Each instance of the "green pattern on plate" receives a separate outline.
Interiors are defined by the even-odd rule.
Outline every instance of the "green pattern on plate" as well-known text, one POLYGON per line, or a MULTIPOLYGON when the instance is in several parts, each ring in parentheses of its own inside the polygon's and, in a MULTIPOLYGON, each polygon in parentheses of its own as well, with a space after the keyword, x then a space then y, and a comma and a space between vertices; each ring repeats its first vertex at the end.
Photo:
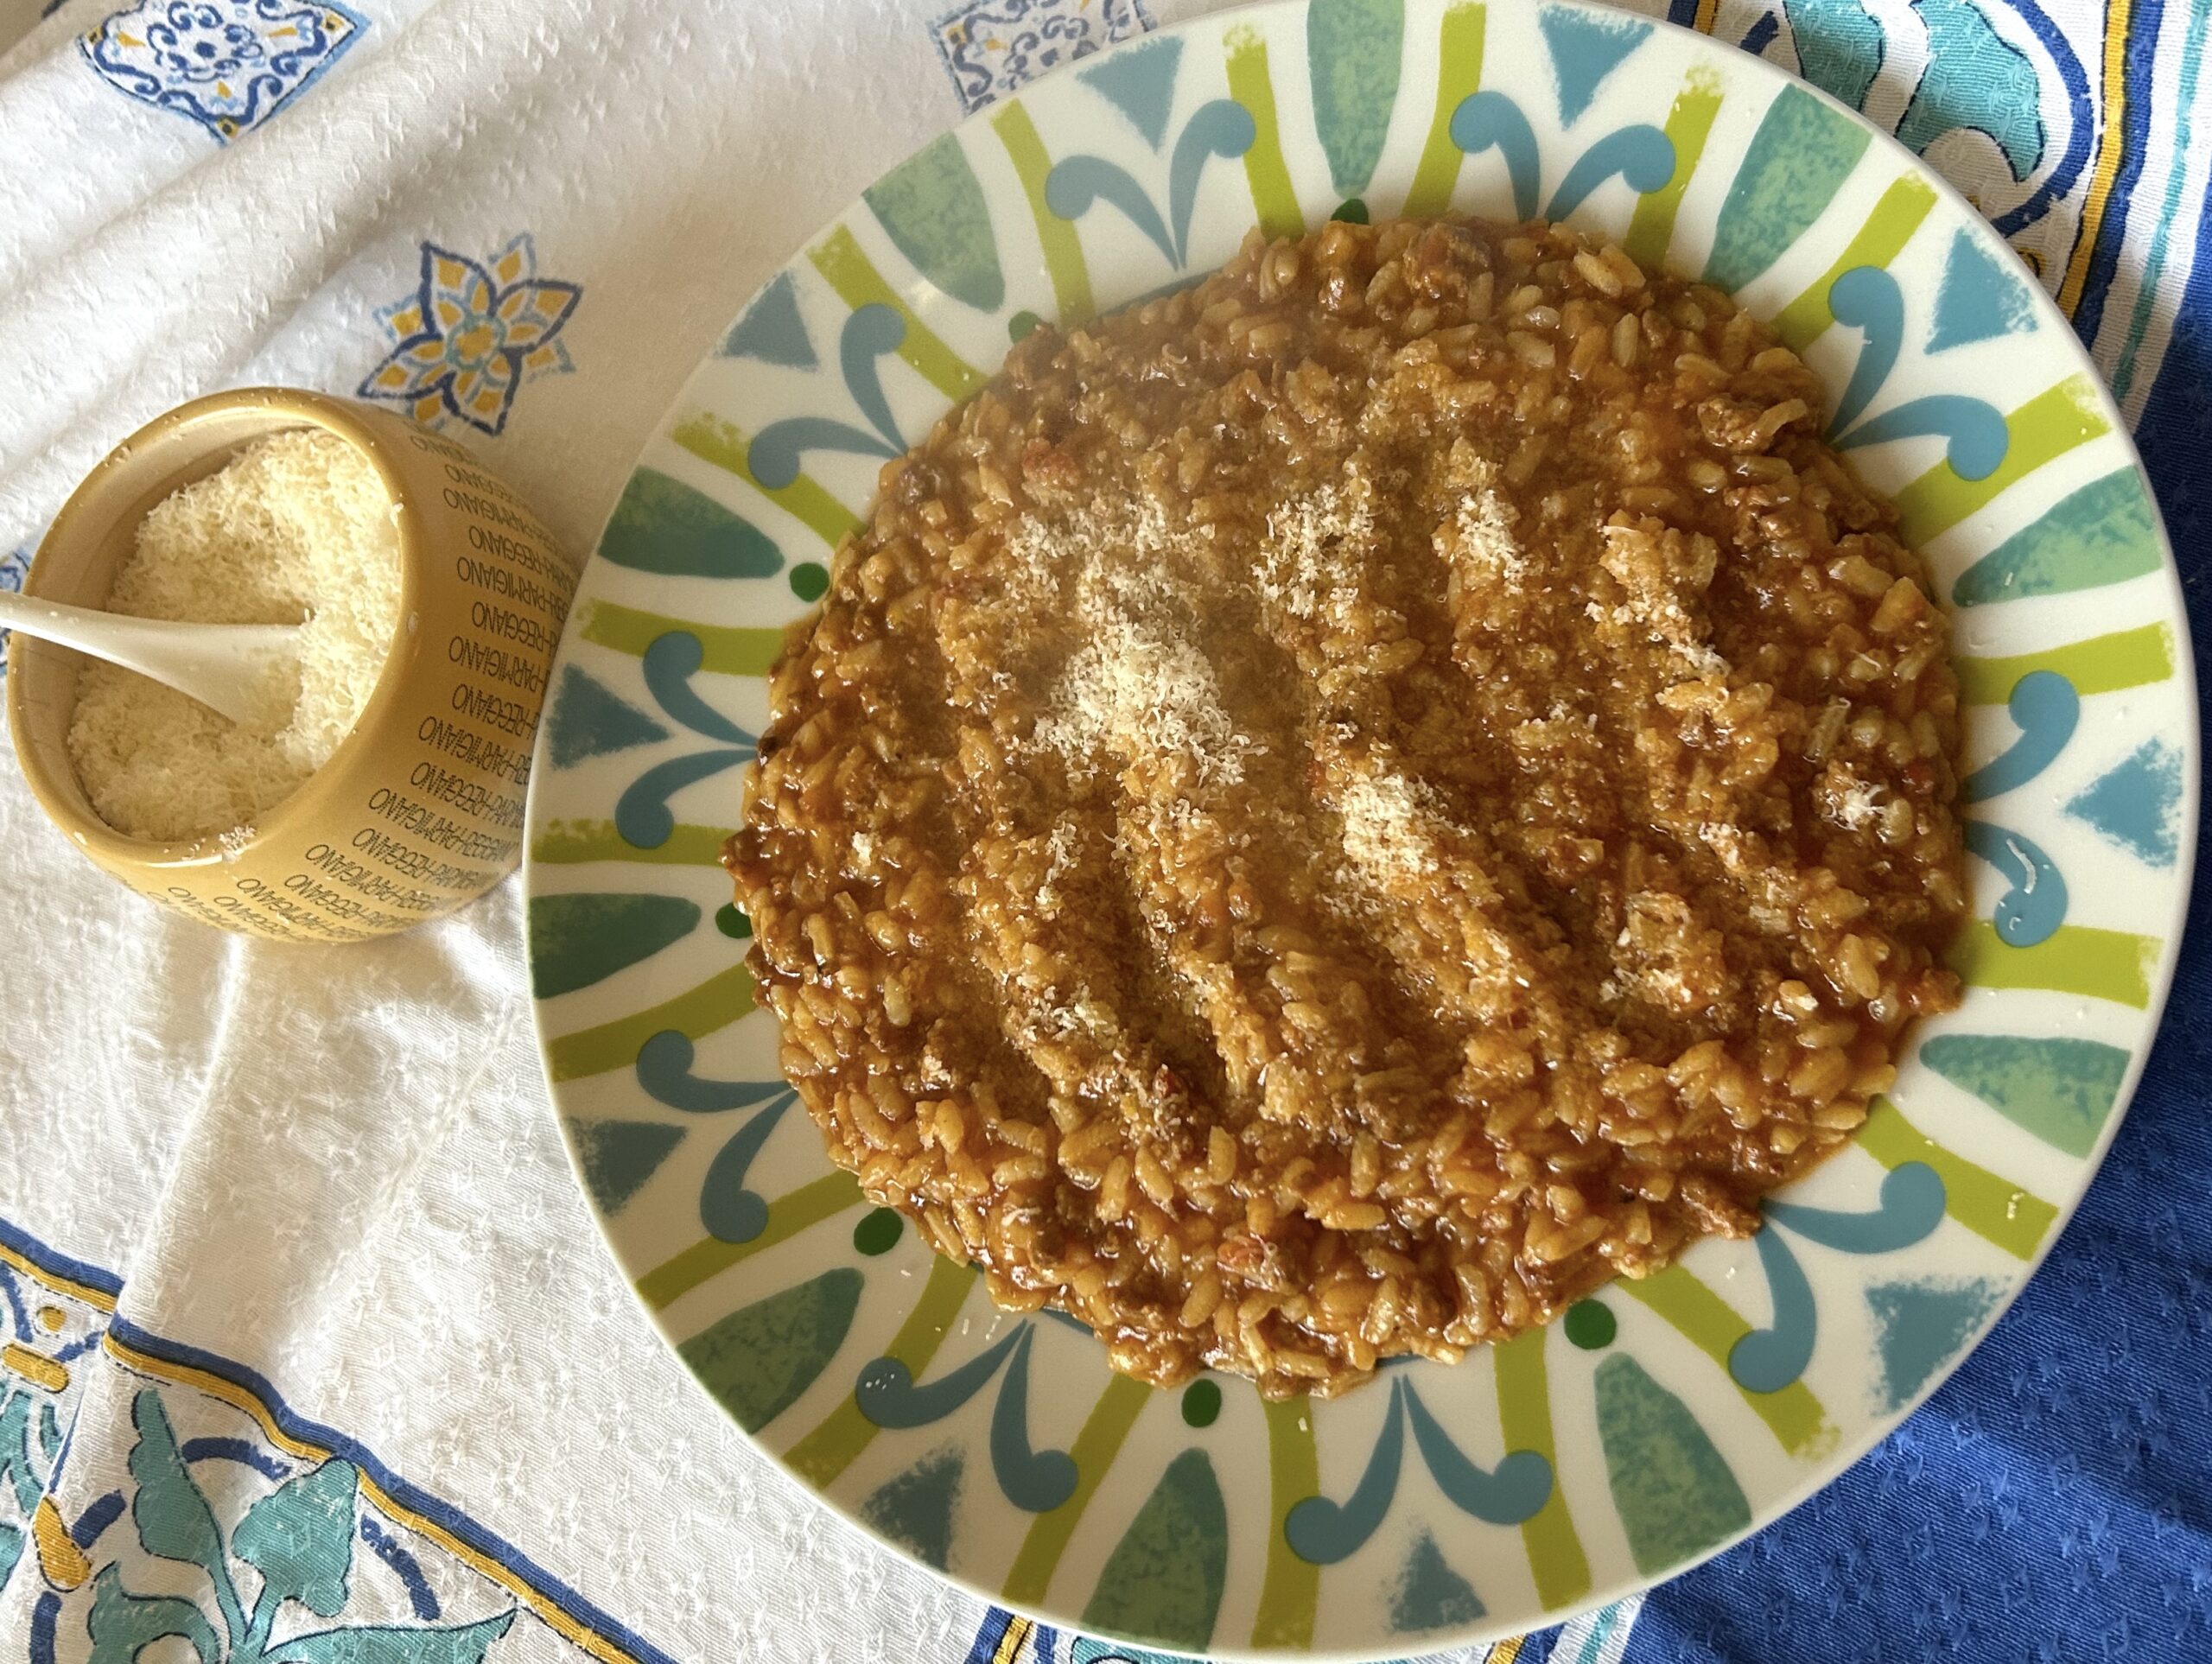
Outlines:
POLYGON ((2064 1038, 1947 1034, 1930 1038, 1921 1049, 1920 1057, 1933 1070, 2054 1146, 2076 1157, 2088 1154, 2116 1101, 2132 1059, 2128 1051, 2101 1042, 2064 1038))
POLYGON ((1865 152, 1872 136, 1863 124, 1794 85, 1784 88, 1770 105, 1719 211, 1713 251, 1704 269, 1704 281, 1732 292, 1771 269, 1833 200, 1865 152))
POLYGON ((1633 1357, 1618 1354, 1599 1365, 1594 1376, 1598 1417, 1609 1481, 1638 1570, 1652 1575, 1688 1560, 1751 1524, 1750 1505, 1725 1459, 1683 1401, 1656 1382, 1633 1357))
POLYGON ((903 256, 936 286, 979 310, 994 311, 1003 302, 1006 289, 986 199, 965 152, 954 136, 947 134, 931 143, 867 188, 862 196, 903 256))
POLYGON ((641 467, 632 476, 603 532, 598 553, 606 559, 641 571, 708 578, 757 576, 775 573, 784 562, 780 549, 758 528, 696 489, 654 469, 641 467))
POLYGON ((796 1400, 827 1365, 843 1341, 860 1299, 863 1280, 859 1272, 842 1267, 741 1308, 679 1346, 680 1356, 702 1382, 747 1432, 757 1432, 796 1400))
POLYGON ((1307 54, 1318 140, 1328 160, 1332 187, 1339 195, 1354 196, 1366 187, 1380 158, 1398 90, 1404 42, 1403 0, 1313 0, 1306 18, 1307 54))
POLYGON ((1189 1450, 1173 1458, 1107 1561, 1081 1618, 1085 1629, 1109 1635, 1135 1635, 1194 1653, 1204 1650, 1211 1637, 1224 1587, 1228 1553, 1227 1514, 1211 1461, 1203 1451, 1189 1450))
POLYGON ((861 1517, 879 1533, 904 1547, 928 1565, 944 1571, 949 1566, 952 1543, 954 1509, 957 1504, 964 1468, 963 1453, 956 1447, 938 1451, 875 1490, 861 1507, 861 1517))
POLYGON ((687 935, 699 923, 701 908, 682 898, 631 892, 572 892, 534 897, 528 906, 528 947, 533 995, 541 1000, 586 988, 620 970, 650 957, 687 935))

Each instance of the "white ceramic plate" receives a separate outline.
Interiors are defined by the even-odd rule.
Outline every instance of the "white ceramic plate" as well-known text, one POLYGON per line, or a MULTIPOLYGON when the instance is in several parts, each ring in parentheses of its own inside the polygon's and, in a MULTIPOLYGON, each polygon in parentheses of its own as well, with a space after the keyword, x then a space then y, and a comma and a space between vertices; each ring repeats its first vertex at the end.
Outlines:
POLYGON ((1918 160, 1842 107, 1758 60, 1688 32, 1592 8, 1322 0, 1217 16, 1085 60, 973 119, 886 175, 760 292, 649 444, 582 581, 537 754, 526 882, 544 1061, 578 1170, 618 1262, 702 1387, 802 1483, 885 1540, 988 1596, 1052 1622, 1185 1652, 1396 1654, 1540 1626, 1676 1572, 1773 1518, 1841 1470, 1932 1390, 2018 1290, 2095 1172, 2153 1033, 2185 901, 2198 765, 2188 642, 2172 562, 2124 428, 2071 333, 2002 242, 1918 160), (733 820, 779 627, 819 594, 832 545, 868 510, 876 468, 986 379, 1033 318, 1080 316, 1218 265, 1254 225, 1313 227, 1353 199, 1370 212, 1561 216, 1733 292, 1804 351, 1839 397, 1838 441, 1898 504, 1956 613, 1979 915, 1956 956, 1970 990, 1960 1012, 1920 1029, 1898 1085, 1851 1148, 1784 1193, 1752 1242, 1705 1241, 1659 1278, 1609 1287, 1553 1327, 1449 1368, 1418 1362, 1343 1400, 1269 1407, 1234 1378, 1163 1393, 1113 1375, 1089 1334, 1049 1317, 1007 1317, 836 1169, 776 1072, 772 1022, 755 1009, 718 848, 733 820))

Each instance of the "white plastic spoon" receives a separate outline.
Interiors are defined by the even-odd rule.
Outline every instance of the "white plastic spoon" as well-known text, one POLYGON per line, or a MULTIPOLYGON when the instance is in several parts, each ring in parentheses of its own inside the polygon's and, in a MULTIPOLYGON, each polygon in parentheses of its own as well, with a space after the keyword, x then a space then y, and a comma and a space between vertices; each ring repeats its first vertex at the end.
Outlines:
POLYGON ((244 722, 256 708, 255 690, 273 667, 298 657, 300 626, 208 624, 149 619, 51 603, 0 590, 0 628, 22 632, 128 668, 195 700, 234 721, 244 722))

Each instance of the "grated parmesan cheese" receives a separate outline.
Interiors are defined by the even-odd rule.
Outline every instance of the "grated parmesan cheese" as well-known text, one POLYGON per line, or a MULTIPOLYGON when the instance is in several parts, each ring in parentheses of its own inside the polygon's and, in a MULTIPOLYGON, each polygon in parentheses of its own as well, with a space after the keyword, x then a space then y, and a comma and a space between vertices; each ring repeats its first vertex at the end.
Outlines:
POLYGON ((1103 501, 1076 515, 1056 540, 1060 559, 1075 564, 1073 614, 1086 641, 1064 669, 1034 734, 1039 744, 1059 753, 1074 770, 1087 770, 1104 757, 1124 762, 1146 755, 1184 758, 1211 784, 1236 784, 1243 778, 1242 757, 1252 742, 1236 731, 1224 708, 1212 664, 1185 632, 1192 613, 1190 589, 1169 576, 1175 543, 1159 505, 1141 499, 1133 513, 1116 514, 1103 501))
POLYGON ((1434 838, 1424 829, 1424 821, 1434 814, 1417 784, 1395 771, 1378 770, 1356 773, 1344 789, 1340 803, 1344 853, 1368 879, 1381 885, 1416 878, 1438 870, 1434 838))
POLYGON ((1829 818, 1846 829, 1855 831, 1864 828, 1882 812, 1886 794, 1881 785, 1864 781, 1847 767, 1833 765, 1828 775, 1823 778, 1817 794, 1825 803, 1829 818))
POLYGON ((1268 542, 1256 552, 1255 582, 1263 600, 1282 606, 1293 617, 1311 620, 1319 613, 1325 602, 1355 597, 1354 586, 1333 581, 1332 573, 1356 566, 1360 549, 1375 537, 1371 484, 1355 470, 1348 469, 1344 488, 1329 482, 1275 505, 1268 514, 1268 542))
POLYGON ((371 461, 342 438, 316 429, 271 434, 245 448, 217 473, 174 492, 149 510, 105 605, 118 614, 194 622, 302 625, 299 664, 274 671, 257 690, 257 709, 238 724, 181 694, 115 664, 87 662, 67 742, 79 778, 100 817, 128 835, 161 841, 217 836, 232 854, 245 845, 255 818, 294 792, 349 734, 378 680, 397 626, 401 567, 394 506, 371 461))
POLYGON ((1452 563, 1452 576, 1458 582, 1472 586, 1497 584, 1511 594, 1523 589, 1530 566, 1515 533, 1518 512, 1493 490, 1486 487, 1470 492, 1461 499, 1448 529, 1440 529, 1435 538, 1440 550, 1452 563))

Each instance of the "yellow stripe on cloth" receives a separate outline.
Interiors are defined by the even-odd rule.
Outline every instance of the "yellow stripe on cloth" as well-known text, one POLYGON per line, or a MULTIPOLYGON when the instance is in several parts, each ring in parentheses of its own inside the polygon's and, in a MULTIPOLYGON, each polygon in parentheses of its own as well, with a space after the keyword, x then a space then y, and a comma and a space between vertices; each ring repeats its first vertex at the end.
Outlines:
POLYGON ((2059 307, 2071 317, 2081 299, 2107 209, 2126 157, 2126 52, 2133 0, 2107 0, 2104 35, 2098 143, 2075 243, 2056 296, 2059 307))

